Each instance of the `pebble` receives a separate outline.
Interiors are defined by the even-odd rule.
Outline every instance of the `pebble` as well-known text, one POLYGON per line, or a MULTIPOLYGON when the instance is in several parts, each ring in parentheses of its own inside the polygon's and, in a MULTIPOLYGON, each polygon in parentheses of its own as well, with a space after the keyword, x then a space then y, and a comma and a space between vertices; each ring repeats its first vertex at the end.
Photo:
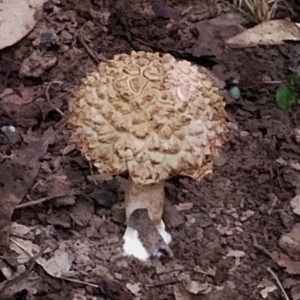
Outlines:
POLYGON ((229 95, 230 95, 232 99, 236 100, 240 98, 241 94, 241 92, 239 88, 235 86, 233 87, 231 87, 229 91, 229 95))

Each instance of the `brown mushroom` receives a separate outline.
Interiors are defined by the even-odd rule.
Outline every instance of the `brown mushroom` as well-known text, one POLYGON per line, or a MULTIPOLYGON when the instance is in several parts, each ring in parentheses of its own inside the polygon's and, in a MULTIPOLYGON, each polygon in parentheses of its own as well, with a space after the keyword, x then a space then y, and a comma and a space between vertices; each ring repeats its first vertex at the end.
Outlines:
MULTIPOLYGON (((162 218, 164 198, 164 180, 173 173, 189 176, 199 181, 207 174, 212 172, 214 158, 218 156, 227 132, 225 117, 225 104, 222 97, 206 75, 199 72, 198 68, 187 61, 178 61, 169 54, 160 55, 157 53, 133 52, 129 55, 125 54, 116 55, 112 60, 100 63, 97 69, 86 77, 75 93, 69 104, 71 116, 69 121, 74 130, 73 139, 84 156, 95 165, 100 173, 107 172, 117 174, 128 171, 130 180, 125 192, 126 215, 127 219, 135 209, 147 208, 150 218, 167 244, 171 241, 171 236, 166 232, 162 218)), ((139 252, 137 244, 138 235, 135 230, 127 228, 124 238, 124 252, 146 260, 149 254, 139 252)))

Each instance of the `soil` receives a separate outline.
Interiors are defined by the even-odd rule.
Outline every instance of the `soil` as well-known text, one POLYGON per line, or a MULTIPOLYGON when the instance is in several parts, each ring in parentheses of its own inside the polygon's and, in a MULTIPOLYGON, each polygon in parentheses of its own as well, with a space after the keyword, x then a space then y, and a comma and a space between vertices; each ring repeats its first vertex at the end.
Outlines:
MULTIPOLYGON (((21 94, 22 104, 15 104, 16 98, 6 98, 2 94, 0 110, 0 147, 1 155, 10 155, 15 150, 40 139, 45 133, 57 130, 40 160, 40 167, 34 181, 22 203, 46 197, 54 197, 49 201, 15 210, 11 221, 28 226, 43 228, 46 236, 35 242, 39 245, 50 242, 58 246, 66 243, 75 255, 68 280, 52 277, 38 265, 33 267, 35 277, 40 279, 38 288, 34 292, 28 288, 16 288, 9 299, 109 299, 113 300, 138 299, 235 299, 239 300, 262 299, 263 291, 267 293, 266 299, 286 299, 276 279, 291 299, 299 299, 300 271, 299 249, 293 253, 281 240, 282 235, 292 232, 300 218, 292 209, 290 203, 300 190, 300 107, 298 102, 288 111, 279 110, 275 102, 276 84, 266 83, 266 79, 275 82, 288 80, 291 69, 298 69, 300 59, 300 44, 288 43, 279 46, 231 49, 224 42, 224 37, 231 36, 244 25, 234 12, 224 5, 213 1, 186 1, 172 0, 167 3, 129 0, 125 1, 96 0, 82 1, 55 0, 46 3, 38 24, 32 33, 16 45, 0 52, 0 94, 10 88, 15 97, 21 94), (237 100, 227 99, 228 124, 230 132, 222 154, 215 164, 214 172, 199 183, 184 177, 171 177, 166 184, 167 198, 177 210, 171 209, 165 217, 173 240, 170 246, 174 254, 172 258, 165 256, 143 263, 132 259, 120 257, 120 241, 125 229, 122 213, 116 208, 123 200, 122 184, 127 181, 124 177, 106 178, 98 174, 81 156, 70 141, 70 129, 63 125, 67 112, 68 98, 82 77, 95 68, 97 63, 123 52, 128 53, 133 50, 157 51, 170 54, 208 68, 218 79, 219 85, 225 91, 234 85, 240 88, 242 97, 237 100), (236 16, 229 22, 226 18, 230 12, 236 16), (172 222, 173 213, 180 220, 172 222), (40 60, 40 64, 34 65, 33 60, 40 60)), ((278 18, 289 17, 296 21, 300 16, 299 6, 291 1, 289 9, 281 9, 278 18)), ((24 173, 18 176, 25 181, 28 174, 24 173)))

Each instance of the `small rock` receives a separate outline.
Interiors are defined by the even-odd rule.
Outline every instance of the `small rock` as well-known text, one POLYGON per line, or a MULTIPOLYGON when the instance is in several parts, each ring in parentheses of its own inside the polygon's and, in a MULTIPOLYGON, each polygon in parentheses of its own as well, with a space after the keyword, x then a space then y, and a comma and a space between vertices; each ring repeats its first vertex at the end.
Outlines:
POLYGON ((49 13, 51 13, 53 11, 54 7, 54 5, 52 1, 47 1, 43 4, 43 8, 44 12, 49 13))
POLYGON ((186 218, 189 225, 191 225, 195 223, 196 221, 196 219, 190 215, 187 215, 186 218))
POLYGON ((294 134, 296 142, 300 144, 300 128, 296 128, 294 132, 294 134))
POLYGON ((240 137, 248 137, 249 136, 249 132, 247 131, 240 131, 240 137))
POLYGON ((296 195, 291 201, 290 203, 291 207, 293 210, 293 211, 295 214, 300 216, 300 195, 296 195))
POLYGON ((266 182, 270 179, 270 176, 267 174, 260 174, 258 178, 258 183, 261 184, 265 183, 266 182))
POLYGON ((140 295, 140 289, 141 291, 140 285, 141 285, 140 283, 136 283, 132 284, 131 283, 127 283, 126 286, 126 287, 133 295, 138 296, 140 295))
POLYGON ((245 256, 245 252, 244 251, 234 250, 229 250, 228 254, 225 256, 229 257, 240 258, 245 256))
POLYGON ((44 45, 42 46, 51 47, 59 44, 57 36, 54 30, 47 30, 49 31, 44 31, 40 33, 32 43, 35 46, 44 45))
POLYGON ((240 98, 241 94, 241 92, 239 88, 235 86, 231 88, 230 87, 229 94, 232 98, 232 99, 236 100, 240 98))
POLYGON ((184 211, 191 210, 193 207, 193 203, 191 202, 188 202, 184 203, 180 203, 177 205, 175 207, 177 211, 184 211))
POLYGON ((67 42, 72 40, 73 38, 73 37, 68 31, 64 30, 63 30, 60 35, 61 40, 67 42))
POLYGON ((241 216, 240 219, 243 223, 245 221, 247 220, 252 216, 254 215, 254 211, 250 210, 246 210, 248 211, 244 211, 241 216))
POLYGON ((113 193, 107 190, 100 188, 96 188, 89 194, 87 196, 94 200, 99 204, 106 208, 110 208, 116 203, 117 199, 116 195, 113 193))
POLYGON ((221 155, 215 160, 215 164, 217 167, 221 167, 225 165, 227 161, 228 160, 226 156, 222 155, 221 155))

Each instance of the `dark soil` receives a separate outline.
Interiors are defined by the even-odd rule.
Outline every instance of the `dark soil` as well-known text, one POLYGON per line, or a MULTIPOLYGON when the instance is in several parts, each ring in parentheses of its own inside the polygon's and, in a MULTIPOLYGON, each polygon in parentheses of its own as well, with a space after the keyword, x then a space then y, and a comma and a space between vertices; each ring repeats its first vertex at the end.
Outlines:
MULTIPOLYGON (((239 100, 228 100, 227 108, 230 131, 223 153, 216 163, 214 172, 199 183, 180 177, 171 178, 166 185, 166 195, 173 205, 186 204, 186 210, 179 211, 183 222, 169 223, 169 230, 173 237, 172 248, 175 257, 154 258, 146 264, 118 256, 125 225, 118 223, 118 214, 110 208, 113 203, 123 201, 121 184, 125 179, 118 177, 113 180, 100 179, 95 187, 90 167, 69 141, 70 131, 66 126, 56 134, 41 162, 39 173, 24 202, 60 194, 71 194, 63 199, 50 201, 16 210, 12 221, 29 226, 38 226, 49 229, 51 240, 59 244, 67 241, 76 254, 72 267, 73 276, 64 276, 93 285, 52 278, 37 265, 34 272, 41 280, 38 291, 32 295, 26 289, 15 295, 15 299, 101 299, 122 300, 133 299, 127 284, 139 284, 139 299, 238 299, 263 299, 260 293, 266 286, 264 282, 272 283, 278 288, 269 294, 267 299, 285 299, 274 277, 267 269, 269 267, 276 275, 292 300, 300 299, 295 291, 300 285, 299 272, 280 266, 278 258, 291 252, 279 247, 279 239, 285 233, 290 232, 300 219, 291 210, 290 201, 300 190, 300 134, 300 107, 297 103, 289 111, 281 111, 276 107, 275 98, 276 84, 265 83, 266 78, 273 81, 287 81, 291 69, 299 67, 300 45, 293 43, 277 46, 234 50, 225 45, 223 38, 231 35, 238 30, 238 22, 229 26, 213 27, 210 21, 229 12, 228 8, 213 1, 169 1, 168 5, 159 3, 154 6, 155 16, 149 1, 100 1, 55 0, 56 6, 49 3, 36 28, 28 37, 0 54, 0 93, 9 87, 18 93, 27 87, 31 92, 30 100, 20 106, 0 102, 0 126, 15 126, 17 134, 0 134, 0 152, 7 155, 53 128, 57 129, 64 121, 70 94, 83 76, 95 68, 97 62, 119 53, 135 50, 158 51, 189 60, 211 70, 227 90, 236 84, 243 94, 239 100), (38 50, 44 55, 51 55, 57 58, 56 64, 35 78, 26 76, 20 79, 19 72, 23 60, 38 50), (198 283, 208 282, 212 287, 212 292, 195 296, 184 291, 178 283, 182 274, 188 275, 198 283), (86 198, 93 190, 101 205, 86 198), (74 202, 73 192, 82 194, 74 202), (180 20, 180 13, 186 10, 184 18, 180 20)), ((300 12, 290 4, 294 13, 292 17, 299 20, 300 12)), ((279 17, 290 16, 291 12, 282 10, 279 17)), ((296 261, 298 256, 285 256, 285 260, 296 261)))

